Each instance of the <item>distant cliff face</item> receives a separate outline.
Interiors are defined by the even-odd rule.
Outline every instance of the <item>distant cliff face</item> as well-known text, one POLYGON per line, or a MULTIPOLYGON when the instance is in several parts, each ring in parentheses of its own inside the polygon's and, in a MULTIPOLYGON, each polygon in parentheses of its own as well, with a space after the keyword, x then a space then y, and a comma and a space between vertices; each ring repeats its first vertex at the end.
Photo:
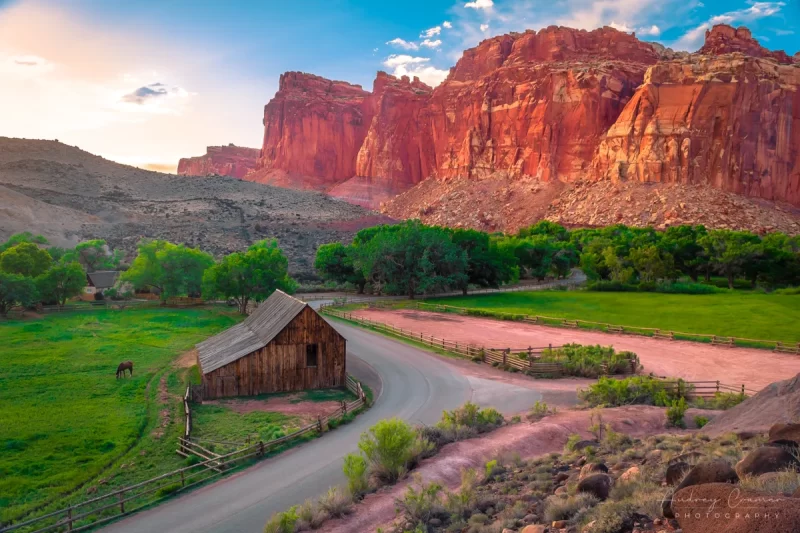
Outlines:
POLYGON ((800 64, 782 51, 774 52, 761 47, 747 29, 719 25, 707 32, 705 45, 695 54, 678 53, 608 27, 590 31, 558 27, 494 37, 465 52, 444 82, 433 90, 419 81, 378 73, 371 94, 358 86, 293 72, 282 75, 279 91, 264 109, 265 133, 257 170, 246 178, 296 188, 313 188, 373 208, 426 180, 479 180, 499 175, 508 180, 531 179, 569 183, 580 181, 632 181, 706 185, 743 195, 800 204, 800 64))
POLYGON ((256 163, 260 153, 259 149, 239 147, 232 145, 226 146, 209 146, 205 155, 201 156, 179 159, 177 173, 181 175, 196 175, 201 176, 214 174, 239 178, 243 178, 256 167, 256 163))

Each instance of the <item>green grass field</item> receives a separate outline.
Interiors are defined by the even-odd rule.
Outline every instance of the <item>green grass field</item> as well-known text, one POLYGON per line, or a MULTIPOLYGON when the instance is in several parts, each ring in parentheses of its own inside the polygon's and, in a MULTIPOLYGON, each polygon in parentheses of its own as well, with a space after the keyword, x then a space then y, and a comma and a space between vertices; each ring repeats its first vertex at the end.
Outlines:
POLYGON ((537 315, 560 318, 575 319, 641 327, 658 328, 680 332, 707 334, 789 342, 800 342, 800 296, 734 292, 706 295, 692 295, 649 293, 570 291, 536 291, 431 299, 425 301, 461 307, 508 313, 537 315))
POLYGON ((188 369, 177 370, 171 365, 177 356, 198 342, 236 323, 240 318, 229 310, 218 308, 170 309, 151 308, 50 315, 38 320, 0 322, 0 407, 0 522, 15 519, 30 510, 48 506, 145 479, 183 464, 175 452, 175 440, 182 426, 180 403, 175 401, 182 393, 188 369), (134 378, 115 380, 117 363, 127 360, 134 361, 134 378))

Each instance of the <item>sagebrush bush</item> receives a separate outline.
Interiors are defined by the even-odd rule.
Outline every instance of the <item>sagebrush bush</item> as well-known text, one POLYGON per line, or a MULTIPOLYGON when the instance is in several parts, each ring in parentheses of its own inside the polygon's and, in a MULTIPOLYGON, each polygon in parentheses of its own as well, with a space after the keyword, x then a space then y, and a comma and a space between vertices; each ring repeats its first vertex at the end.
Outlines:
POLYGON ((582 435, 574 433, 569 436, 564 448, 568 451, 575 451, 575 447, 577 443, 583 440, 582 435))
POLYGON ((746 394, 730 392, 716 392, 713 398, 708 399, 704 398, 697 398, 692 401, 693 406, 703 409, 726 410, 736 406, 747 398, 746 394))
POLYGON ((287 510, 287 511, 274 514, 265 525, 264 529, 264 533, 295 533, 296 525, 298 520, 297 507, 295 506, 287 510))
POLYGON ((557 412, 556 408, 550 408, 545 402, 537 400, 533 406, 529 410, 527 417, 529 421, 537 421, 547 416, 553 415, 557 412))
POLYGON ((371 471, 381 482, 394 483, 406 472, 413 459, 413 448, 418 437, 413 428, 406 422, 396 418, 382 420, 361 435, 358 446, 366 459, 371 471))
POLYGON ((351 509, 353 501, 350 494, 338 487, 331 487, 319 500, 319 507, 332 517, 339 518, 349 513, 351 509))
POLYGON ((561 520, 569 520, 581 510, 593 507, 599 503, 598 499, 592 495, 585 493, 581 493, 566 497, 555 495, 548 497, 545 502, 544 517, 546 522, 551 522, 561 520))
POLYGON ((631 365, 631 360, 638 362, 638 358, 635 353, 624 351, 619 353, 612 346, 568 344, 559 348, 544 351, 539 361, 558 363, 562 365, 563 372, 568 375, 593 378, 608 374, 618 374, 630 371, 631 365))
POLYGON ((684 428, 686 427, 684 416, 688 408, 688 406, 684 398, 682 398, 673 401, 671 405, 667 408, 666 415, 667 415, 668 425, 675 427, 684 428))
POLYGON ((461 519, 465 519, 469 517, 472 509, 475 505, 476 499, 475 489, 477 482, 477 475, 475 469, 464 469, 461 474, 461 485, 457 491, 453 492, 447 492, 445 502, 445 507, 450 514, 455 517, 461 519))
POLYGON ((442 513, 443 509, 439 495, 443 487, 436 483, 422 484, 418 478, 416 481, 420 484, 419 490, 410 485, 407 489, 403 498, 396 501, 397 508, 403 515, 407 521, 416 524, 427 524, 434 515, 442 513))
POLYGON ((367 492, 368 488, 367 465, 366 460, 360 455, 350 453, 345 456, 343 464, 343 471, 348 480, 348 488, 351 494, 354 498, 358 498, 362 495, 367 492))
POLYGON ((774 494, 791 495, 800 488, 800 473, 792 470, 781 471, 769 476, 746 476, 740 480, 740 485, 743 489, 748 490, 762 492, 766 492, 774 494))
POLYGON ((704 416, 698 415, 693 418, 695 424, 697 428, 701 428, 705 426, 709 421, 709 418, 704 416))
POLYGON ((320 508, 320 506, 308 498, 302 505, 297 508, 297 513, 298 519, 295 527, 296 531, 311 530, 318 529, 329 517, 327 512, 320 508))
POLYGON ((586 389, 581 389, 578 394, 580 399, 587 402, 592 406, 618 406, 634 404, 640 404, 666 406, 689 393, 693 388, 681 380, 674 383, 647 376, 633 376, 623 379, 618 379, 601 377, 597 383, 591 385, 586 389))

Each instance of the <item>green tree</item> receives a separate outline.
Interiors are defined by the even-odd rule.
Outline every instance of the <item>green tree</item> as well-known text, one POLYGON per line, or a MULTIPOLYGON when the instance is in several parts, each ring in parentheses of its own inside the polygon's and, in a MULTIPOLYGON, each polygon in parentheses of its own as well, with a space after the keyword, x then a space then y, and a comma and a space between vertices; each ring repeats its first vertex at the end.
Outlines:
POLYGON ((693 281, 697 281, 701 272, 705 270, 708 260, 700 241, 707 233, 706 228, 701 225, 694 226, 686 225, 669 227, 665 232, 658 246, 673 256, 675 268, 681 273, 689 277, 693 281))
POLYGON ((157 252, 156 256, 161 272, 161 284, 163 288, 162 298, 184 295, 197 297, 201 294, 204 272, 214 264, 214 260, 211 255, 196 248, 190 248, 182 244, 168 246, 157 252))
POLYGON ((627 267, 623 258, 619 257, 614 247, 609 246, 603 250, 602 256, 603 262, 608 270, 610 280, 621 283, 631 283, 634 273, 633 269, 631 267, 627 267))
POLYGON ((656 245, 650 245, 642 247, 631 249, 629 258, 639 275, 640 282, 651 283, 664 278, 670 277, 673 269, 674 262, 672 256, 667 252, 660 250, 656 245))
POLYGON ((42 249, 36 244, 28 242, 22 242, 11 247, 0 254, 0 270, 14 274, 19 274, 28 277, 34 278, 45 272, 49 268, 52 263, 52 259, 48 252, 42 249))
POLYGON ((566 278, 574 267, 578 265, 580 261, 579 255, 574 245, 568 242, 559 242, 557 245, 557 250, 553 256, 552 261, 552 272, 559 278, 566 278))
POLYGON ((467 261, 467 275, 461 286, 462 291, 466 296, 469 284, 485 287, 497 288, 502 284, 516 279, 518 275, 517 261, 511 250, 500 246, 486 233, 470 229, 452 229, 451 234, 453 243, 466 253, 467 261))
POLYGON ((350 283, 356 286, 359 294, 363 294, 366 283, 363 272, 355 267, 353 258, 354 254, 354 250, 352 246, 346 246, 338 242, 320 245, 317 251, 314 265, 316 270, 324 279, 340 283, 350 283))
POLYGON ((244 252, 235 252, 225 257, 218 263, 207 269, 203 278, 203 285, 206 293, 232 299, 236 302, 240 312, 245 315, 249 301, 262 301, 268 297, 277 289, 290 293, 296 291, 297 284, 288 274, 288 260, 279 247, 276 240, 266 240, 255 243, 244 252))
POLYGON ((788 285, 800 285, 800 236, 791 237, 783 233, 775 232, 765 236, 762 241, 764 260, 759 277, 771 286, 788 285))
POLYGON ((18 274, 4 272, 0 270, 0 316, 6 317, 10 309, 17 305, 28 306, 32 305, 37 302, 39 297, 35 283, 32 278, 18 274))
POLYGON ((80 264, 76 262, 71 263, 55 265, 43 274, 36 278, 36 285, 42 298, 46 300, 56 301, 59 307, 63 307, 68 299, 81 294, 86 284, 86 273, 80 264))
POLYGON ((122 252, 118 250, 111 250, 108 246, 105 240, 99 239, 92 240, 81 242, 73 249, 64 254, 63 262, 69 262, 76 261, 83 265, 87 272, 94 272, 100 270, 116 270, 119 266, 122 256, 122 252))
POLYGON ((453 243, 447 231, 440 228, 425 226, 418 221, 408 221, 386 231, 378 233, 366 243, 356 247, 357 252, 356 263, 363 272, 365 277, 374 287, 392 294, 405 294, 413 299, 416 294, 462 286, 466 279, 467 260, 465 252, 453 243))
POLYGON ((160 294, 162 299, 166 299, 165 290, 165 281, 163 268, 158 258, 158 253, 170 247, 174 247, 176 245, 164 240, 160 240, 142 239, 137 246, 137 256, 131 264, 130 268, 121 275, 121 281, 131 283, 135 289, 139 290, 144 289, 154 290, 160 294))
POLYGON ((523 238, 538 235, 542 235, 551 237, 557 241, 565 241, 569 239, 569 232, 562 225, 546 220, 541 220, 535 224, 526 228, 520 229, 517 235, 518 237, 523 238))
POLYGON ((730 290, 734 288, 734 279, 743 274, 748 261, 753 259, 760 241, 758 236, 748 232, 728 230, 712 230, 700 240, 714 270, 727 278, 730 290))
POLYGON ((8 240, 0 245, 0 253, 1 253, 8 249, 21 243, 29 243, 41 245, 49 244, 47 239, 41 235, 35 235, 29 232, 23 232, 21 233, 13 234, 8 240))

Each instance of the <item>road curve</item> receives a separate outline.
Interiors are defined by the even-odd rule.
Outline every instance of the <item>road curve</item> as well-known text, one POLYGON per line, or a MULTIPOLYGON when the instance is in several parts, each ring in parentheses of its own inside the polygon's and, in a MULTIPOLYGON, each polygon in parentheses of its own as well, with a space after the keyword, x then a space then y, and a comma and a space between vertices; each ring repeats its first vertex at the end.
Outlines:
POLYGON ((360 434, 380 419, 398 417, 414 423, 432 423, 440 418, 442 410, 454 408, 470 400, 485 406, 495 406, 507 413, 525 410, 542 396, 535 390, 472 376, 464 376, 448 361, 408 345, 353 326, 332 322, 348 341, 348 371, 380 393, 373 407, 347 425, 340 427, 321 438, 308 442, 238 473, 107 526, 103 531, 118 533, 160 532, 190 533, 260 533, 267 519, 274 513, 319 495, 330 487, 345 482, 341 469, 343 455, 356 450, 360 434))

